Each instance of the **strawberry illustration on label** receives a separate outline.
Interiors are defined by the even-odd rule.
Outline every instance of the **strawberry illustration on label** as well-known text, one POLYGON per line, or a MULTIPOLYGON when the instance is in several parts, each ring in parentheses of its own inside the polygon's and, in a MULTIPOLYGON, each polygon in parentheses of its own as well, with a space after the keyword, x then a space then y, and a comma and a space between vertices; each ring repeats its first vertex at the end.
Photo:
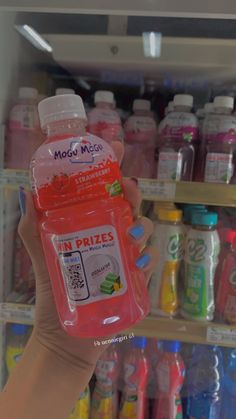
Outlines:
POLYGON ((51 181, 53 187, 57 192, 61 192, 66 193, 64 192, 69 192, 70 188, 70 180, 69 176, 65 173, 60 173, 62 174, 54 175, 52 181, 52 183, 51 181))

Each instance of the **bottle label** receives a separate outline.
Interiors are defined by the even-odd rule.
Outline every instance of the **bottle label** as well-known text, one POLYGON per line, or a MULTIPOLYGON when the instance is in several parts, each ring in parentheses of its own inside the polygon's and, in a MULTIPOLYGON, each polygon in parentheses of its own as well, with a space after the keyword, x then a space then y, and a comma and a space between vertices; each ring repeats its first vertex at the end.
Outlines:
POLYGON ((89 119, 88 124, 88 132, 102 138, 108 142, 117 140, 118 141, 123 141, 123 132, 119 116, 116 111, 99 109, 94 109, 91 113, 88 118, 89 119))
POLYGON ((116 362, 112 360, 107 360, 99 359, 96 365, 95 373, 98 379, 99 383, 99 385, 103 386, 105 388, 112 387, 113 383, 113 378, 115 371, 117 367, 117 362, 116 362))
POLYGON ((177 140, 183 140, 188 143, 194 141, 198 139, 198 123, 197 118, 193 114, 185 112, 172 112, 166 116, 166 117, 163 121, 161 128, 160 134, 163 140, 171 138, 177 140))
POLYGON ((142 141, 154 140, 154 138, 156 134, 156 126, 155 122, 152 118, 148 117, 138 116, 131 116, 126 122, 124 127, 126 140, 144 140, 142 141))
POLYGON ((233 174, 234 170, 233 160, 233 156, 232 154, 220 153, 208 153, 207 156, 206 160, 205 175, 205 179, 204 177, 205 182, 218 183, 229 183, 233 174))
POLYGON ((54 236, 52 240, 58 256, 65 287, 66 288, 68 297, 71 303, 78 305, 83 305, 98 301, 104 300, 123 295, 127 289, 127 284, 124 272, 123 267, 119 242, 115 228, 111 225, 105 225, 74 233, 54 236))
POLYGON ((11 346, 7 346, 6 355, 6 361, 8 373, 11 373, 14 369, 17 364, 21 360, 23 353, 24 349, 22 348, 15 347, 11 346))
POLYGON ((220 114, 213 115, 208 115, 208 116, 205 120, 203 125, 204 137, 206 141, 236 141, 236 117, 233 115, 218 115, 220 114))
POLYGON ((32 105, 15 105, 10 114, 9 123, 9 128, 13 130, 21 129, 26 130, 32 130, 37 127, 39 127, 39 122, 36 107, 32 105))
POLYGON ((157 178, 158 180, 167 181, 179 181, 181 178, 183 159, 182 153, 178 152, 167 152, 163 151, 159 153, 158 166, 158 171, 157 178))
POLYGON ((77 418, 84 419, 89 419, 89 391, 87 388, 81 395, 79 399, 76 404, 75 408, 69 417, 69 419, 79 419, 77 418))

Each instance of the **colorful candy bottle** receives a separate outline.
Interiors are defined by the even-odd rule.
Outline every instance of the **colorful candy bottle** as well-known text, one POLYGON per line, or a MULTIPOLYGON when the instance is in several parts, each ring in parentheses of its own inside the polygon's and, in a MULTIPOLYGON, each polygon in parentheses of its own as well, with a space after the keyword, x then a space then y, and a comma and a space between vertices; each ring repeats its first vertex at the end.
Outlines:
POLYGON ((182 419, 183 417, 182 406, 180 393, 183 385, 185 373, 185 367, 180 352, 180 342, 176 341, 163 341, 163 353, 160 360, 157 365, 156 369, 157 375, 157 386, 158 390, 156 398, 156 406, 155 404, 153 419, 182 419))
POLYGON ((17 364, 20 360, 23 354, 25 347, 30 336, 30 327, 26 325, 20 324, 11 324, 10 327, 9 336, 7 340, 6 355, 6 361, 7 371, 9 375, 14 369, 17 364))
POLYGON ((161 130, 159 130, 158 141, 158 162, 157 179, 165 181, 178 181, 182 180, 189 181, 192 179, 195 157, 198 141, 198 121, 195 115, 191 111, 193 104, 193 97, 190 95, 175 95, 174 100, 174 111, 167 114, 164 120, 161 124, 161 130))
POLYGON ((156 123, 150 111, 151 107, 150 101, 142 99, 136 99, 133 103, 133 114, 129 117, 124 126, 125 140, 125 152, 122 167, 122 172, 124 176, 132 176, 146 178, 151 178, 155 176, 156 167, 155 158, 155 146, 157 131, 156 123))
POLYGON ((147 403, 146 392, 148 381, 149 365, 147 356, 145 352, 145 349, 147 345, 147 337, 135 337, 132 341, 132 348, 127 354, 124 361, 124 389, 123 391, 119 419, 147 419, 147 403))
POLYGON ((108 91, 96 91, 94 99, 96 106, 88 114, 88 126, 87 128, 88 132, 97 136, 109 143, 113 141, 123 141, 123 131, 119 114, 114 108, 114 96, 112 92, 108 91))
POLYGON ((218 262, 218 257, 220 249, 220 244, 217 229, 217 224, 218 218, 216 213, 210 213, 194 212, 192 219, 192 227, 187 235, 185 249, 185 254, 184 258, 185 264, 184 293, 182 304, 182 315, 187 318, 194 320, 204 321, 213 319, 215 307, 214 290, 214 285, 215 273, 218 262))
POLYGON ((225 247, 220 261, 219 271, 217 273, 219 277, 219 282, 216 299, 216 307, 217 315, 220 319, 225 321, 231 324, 236 324, 236 230, 232 230, 227 233, 226 241, 228 245, 226 249, 226 245, 225 247))
POLYGON ((43 140, 43 136, 40 129, 37 107, 38 92, 36 89, 27 87, 21 87, 19 90, 18 100, 11 110, 9 117, 6 142, 6 167, 14 169, 23 169, 28 170, 29 168, 31 158, 36 149, 39 147, 43 140))
POLYGON ((69 417, 69 419, 90 419, 90 392, 89 385, 82 394, 77 402, 75 407, 73 411, 69 417))
POLYGON ((116 419, 118 414, 118 400, 117 381, 119 373, 120 364, 119 363, 119 358, 117 349, 116 344, 112 344, 103 354, 98 361, 96 366, 95 373, 97 381, 95 387, 92 398, 91 415, 91 419, 116 419))
POLYGON ((126 231, 133 223, 130 204, 124 199, 121 184, 121 176, 118 163, 111 147, 101 139, 85 132, 86 116, 81 98, 76 95, 59 95, 43 101, 38 105, 42 128, 47 131, 47 140, 36 152, 32 161, 31 170, 34 203, 39 215, 39 226, 45 255, 61 324, 70 335, 85 337, 97 337, 116 333, 131 326, 144 317, 149 312, 149 304, 144 275, 136 266, 135 262, 139 255, 139 250, 130 241, 126 231))
POLYGON ((235 170, 236 133, 236 116, 231 115, 234 105, 234 101, 232 97, 219 96, 214 99, 214 114, 209 115, 209 117, 206 122, 205 134, 206 154, 204 180, 205 182, 216 183, 235 183, 235 178, 234 174, 235 170))
POLYGON ((158 249, 159 253, 159 259, 157 267, 151 279, 149 290, 149 293, 151 301, 151 312, 155 314, 160 314, 168 316, 174 316, 177 311, 179 302, 178 301, 177 283, 180 264, 183 256, 184 238, 184 232, 182 222, 182 211, 173 209, 165 209, 163 208, 158 210, 158 220, 156 224, 152 238, 152 245, 158 249))

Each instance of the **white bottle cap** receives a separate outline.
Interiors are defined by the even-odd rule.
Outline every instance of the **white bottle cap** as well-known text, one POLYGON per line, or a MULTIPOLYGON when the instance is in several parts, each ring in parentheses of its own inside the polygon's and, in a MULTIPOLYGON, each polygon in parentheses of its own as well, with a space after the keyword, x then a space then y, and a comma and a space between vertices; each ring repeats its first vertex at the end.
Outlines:
POLYGON ((72 119, 76 119, 76 118, 80 119, 87 120, 87 119, 84 107, 83 102, 80 96, 73 94, 68 95, 60 95, 47 98, 40 102, 38 106, 40 122, 42 128, 44 128, 47 124, 52 122, 72 119))
POLYGON ((56 95, 72 94, 76 94, 75 93, 74 89, 66 88, 57 88, 55 92, 56 95))
POLYGON ((135 99, 133 102, 133 111, 139 110, 146 111, 150 111, 151 107, 151 104, 149 100, 139 99, 135 99))
POLYGON ((174 101, 170 101, 168 104, 167 110, 168 108, 168 112, 172 112, 174 109, 174 101))
POLYGON ((192 95, 184 94, 178 94, 174 96, 174 106, 184 106, 192 108, 193 104, 193 97, 192 95))
POLYGON ((21 87, 20 86, 18 95, 20 99, 37 99, 38 97, 38 93, 37 89, 29 87, 21 87))
POLYGON ((234 107, 234 98, 229 96, 216 96, 213 103, 214 104, 214 108, 224 108, 233 109, 234 107))
POLYGON ((210 113, 212 112, 214 108, 213 103, 208 102, 209 103, 207 103, 204 105, 204 109, 205 113, 210 113))
POLYGON ((95 93, 94 100, 95 104, 100 102, 104 102, 109 104, 113 104, 114 102, 114 94, 110 91, 96 91, 95 93))

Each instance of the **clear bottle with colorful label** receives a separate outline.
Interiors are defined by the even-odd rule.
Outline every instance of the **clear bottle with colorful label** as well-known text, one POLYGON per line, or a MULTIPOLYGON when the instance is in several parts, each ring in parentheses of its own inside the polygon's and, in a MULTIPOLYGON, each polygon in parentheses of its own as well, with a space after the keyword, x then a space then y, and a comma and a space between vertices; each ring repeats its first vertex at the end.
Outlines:
POLYGON ((114 108, 114 94, 109 91, 96 91, 94 96, 95 106, 88 114, 88 125, 87 130, 88 132, 97 136, 109 143, 113 141, 123 141, 123 131, 121 122, 120 117, 118 113, 114 108))
POLYGON ((151 178, 155 176, 156 169, 155 156, 155 146, 157 134, 157 126, 151 112, 151 105, 150 101, 142 99, 136 99, 133 103, 133 114, 129 117, 124 126, 125 144, 125 152, 122 167, 122 172, 124 176, 133 177, 131 176, 146 178, 151 178))
POLYGON ((191 111, 193 104, 193 97, 190 95, 175 95, 174 100, 174 111, 167 114, 164 120, 161 124, 161 129, 159 129, 158 142, 159 142, 158 146, 157 179, 165 181, 178 181, 183 180, 188 181, 192 180, 196 150, 198 143, 198 121, 195 115, 191 111))
POLYGON ((96 366, 95 373, 97 381, 95 387, 92 398, 91 411, 91 419, 116 419, 118 415, 118 397, 117 382, 120 370, 120 366, 119 357, 116 344, 112 344, 103 354, 98 361, 96 366))
POLYGON ((6 352, 5 356, 8 375, 12 372, 20 360, 23 354, 25 347, 30 336, 31 329, 29 326, 22 324, 11 324, 9 329, 9 334, 7 337, 7 341, 6 352))
POLYGON ((163 341, 163 352, 161 358, 156 367, 157 379, 157 386, 156 403, 154 410, 153 419, 182 419, 183 417, 182 405, 180 393, 183 385, 185 374, 185 368, 183 360, 180 354, 180 342, 176 341, 163 341))
POLYGON ((184 241, 184 231, 182 223, 182 211, 168 208, 166 209, 162 208, 157 211, 158 220, 155 224, 154 232, 151 239, 152 246, 157 247, 159 254, 158 264, 152 276, 149 288, 149 293, 151 301, 151 313, 155 314, 159 314, 167 316, 174 316, 177 312, 179 304, 178 297, 178 283, 177 285, 180 263, 183 257, 184 241))
POLYGON ((185 247, 185 254, 184 258, 185 264, 184 292, 181 312, 184 317, 194 320, 205 321, 213 319, 215 309, 214 286, 215 273, 218 262, 218 257, 220 249, 220 243, 217 228, 218 217, 216 213, 193 212, 192 227, 187 235, 185 247))
POLYGON ((147 337, 134 337, 131 343, 132 347, 125 357, 124 362, 124 385, 119 416, 119 419, 146 419, 148 414, 148 402, 146 393, 148 381, 149 369, 149 362, 145 351, 147 344, 147 337))
POLYGON ((103 140, 85 132, 86 116, 81 98, 76 95, 62 95, 46 99, 39 104, 39 111, 42 127, 47 130, 47 140, 35 153, 31 166, 31 173, 34 203, 39 215, 39 228, 58 312, 62 326, 71 336, 96 337, 117 333, 142 319, 149 312, 149 301, 143 272, 136 267, 136 261, 139 256, 139 249, 128 237, 127 230, 133 223, 132 211, 128 202, 124 199, 121 184, 121 175, 118 162, 111 147, 103 140))
POLYGON ((232 113, 234 105, 234 99, 231 97, 219 96, 214 99, 213 107, 214 105, 214 113, 210 114, 206 121, 205 132, 204 136, 205 140, 206 148, 205 168, 204 175, 204 181, 212 183, 235 183, 235 162, 236 140, 236 117, 232 113))
POLYGON ((75 407, 69 417, 69 419, 90 419, 90 390, 88 385, 85 390, 80 396, 79 400, 76 403, 75 407))
POLYGON ((233 349, 230 354, 229 359, 227 363, 223 380, 223 385, 224 385, 222 401, 223 406, 222 411, 220 418, 221 419, 235 419, 236 392, 236 350, 234 349, 233 349))

